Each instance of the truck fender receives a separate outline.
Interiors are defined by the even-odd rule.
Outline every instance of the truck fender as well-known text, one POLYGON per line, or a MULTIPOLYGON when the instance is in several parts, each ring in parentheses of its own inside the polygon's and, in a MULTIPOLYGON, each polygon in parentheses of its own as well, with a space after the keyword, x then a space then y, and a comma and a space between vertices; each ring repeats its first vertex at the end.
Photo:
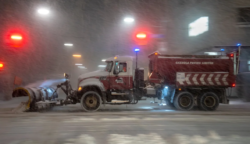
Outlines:
POLYGON ((90 78, 85 80, 84 80, 79 83, 79 87, 94 86, 100 87, 98 88, 102 91, 106 91, 106 90, 102 82, 100 82, 100 80, 96 78, 90 78))

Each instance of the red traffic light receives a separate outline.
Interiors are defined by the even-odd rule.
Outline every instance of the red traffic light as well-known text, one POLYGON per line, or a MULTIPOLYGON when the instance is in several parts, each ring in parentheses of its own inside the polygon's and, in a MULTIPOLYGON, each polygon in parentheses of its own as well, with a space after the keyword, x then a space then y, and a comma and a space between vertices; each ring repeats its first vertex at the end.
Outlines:
POLYGON ((148 36, 146 32, 139 32, 135 33, 134 37, 135 35, 135 41, 137 45, 147 45, 148 41, 148 36))
POLYGON ((148 36, 144 33, 139 33, 135 36, 139 39, 144 39, 148 36))
POLYGON ((20 35, 11 35, 11 39, 14 40, 22 40, 22 36, 20 35))
POLYGON ((27 41, 28 43, 27 39, 28 33, 27 33, 28 31, 23 28, 16 28, 12 26, 12 28, 7 29, 4 35, 4 40, 7 46, 11 48, 16 48, 25 47, 23 46, 27 45, 27 41))
POLYGON ((9 41, 10 46, 15 47, 21 47, 23 44, 23 36, 21 34, 17 33, 12 33, 14 34, 10 34, 9 41))

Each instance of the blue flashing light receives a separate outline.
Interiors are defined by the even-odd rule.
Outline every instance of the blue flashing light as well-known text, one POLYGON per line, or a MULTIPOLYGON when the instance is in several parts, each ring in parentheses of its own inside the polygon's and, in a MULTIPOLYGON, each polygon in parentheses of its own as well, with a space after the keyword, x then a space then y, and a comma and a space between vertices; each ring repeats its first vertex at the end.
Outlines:
POLYGON ((225 49, 220 49, 220 51, 225 51, 225 49))
POLYGON ((134 48, 136 49, 133 51, 138 52, 141 50, 139 48, 134 48))
POLYGON ((238 42, 237 46, 241 46, 240 42, 239 44, 238 42))
POLYGON ((165 86, 165 89, 168 89, 168 86, 165 86))

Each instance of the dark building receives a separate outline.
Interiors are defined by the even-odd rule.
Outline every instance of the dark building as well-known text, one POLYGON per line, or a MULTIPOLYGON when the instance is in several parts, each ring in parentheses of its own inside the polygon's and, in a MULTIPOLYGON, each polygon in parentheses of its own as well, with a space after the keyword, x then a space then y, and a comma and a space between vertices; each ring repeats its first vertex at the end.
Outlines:
POLYGON ((220 45, 225 46, 234 46, 238 43, 241 43, 243 45, 250 45, 250 41, 248 40, 250 33, 250 28, 249 30, 250 22, 250 13, 249 9, 250 5, 250 1, 246 0, 216 0, 218 1, 210 0, 167 0, 166 3, 168 11, 169 17, 166 18, 168 22, 166 25, 167 28, 166 33, 166 41, 168 45, 168 53, 187 53, 191 54, 198 51, 220 45), (198 20, 203 17, 207 17, 207 23, 198 20), (205 24, 207 24, 207 29, 205 29, 205 24), (198 26, 199 21, 202 25, 198 26))
POLYGON ((245 89, 249 89, 248 84, 250 80, 248 80, 248 74, 250 70, 249 66, 250 62, 250 51, 249 47, 250 43, 249 39, 250 33, 250 0, 219 0, 215 1, 201 0, 178 0, 174 1, 168 0, 170 1, 166 1, 169 17, 166 18, 168 22, 166 25, 167 29, 166 33, 167 53, 190 54, 199 54, 224 55, 231 52, 238 50, 237 44, 239 43, 242 45, 241 49, 240 64, 238 78, 236 86, 232 91, 228 90, 231 96, 243 96, 247 94, 245 89))

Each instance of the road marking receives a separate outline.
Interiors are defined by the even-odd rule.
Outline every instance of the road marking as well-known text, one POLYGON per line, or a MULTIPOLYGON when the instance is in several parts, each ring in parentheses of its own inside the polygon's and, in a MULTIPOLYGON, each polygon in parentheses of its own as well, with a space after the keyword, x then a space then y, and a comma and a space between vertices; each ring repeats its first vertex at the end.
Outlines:
POLYGON ((73 122, 77 122, 88 121, 96 121, 96 119, 92 118, 74 118, 70 119, 63 122, 69 122, 69 123, 73 122))
POLYGON ((124 117, 120 118, 103 118, 99 120, 101 121, 135 121, 140 119, 137 118, 133 118, 124 117))
POLYGON ((168 144, 161 136, 155 133, 150 133, 152 134, 139 134, 134 136, 130 135, 115 134, 111 134, 108 138, 108 143, 111 144, 168 144))
POLYGON ((211 138, 217 140, 221 139, 221 137, 214 131, 208 131, 210 139, 211 138))
POLYGON ((82 134, 84 135, 81 135, 74 139, 70 138, 72 139, 68 139, 66 140, 67 142, 63 144, 96 144, 96 142, 95 138, 87 134, 82 134))

